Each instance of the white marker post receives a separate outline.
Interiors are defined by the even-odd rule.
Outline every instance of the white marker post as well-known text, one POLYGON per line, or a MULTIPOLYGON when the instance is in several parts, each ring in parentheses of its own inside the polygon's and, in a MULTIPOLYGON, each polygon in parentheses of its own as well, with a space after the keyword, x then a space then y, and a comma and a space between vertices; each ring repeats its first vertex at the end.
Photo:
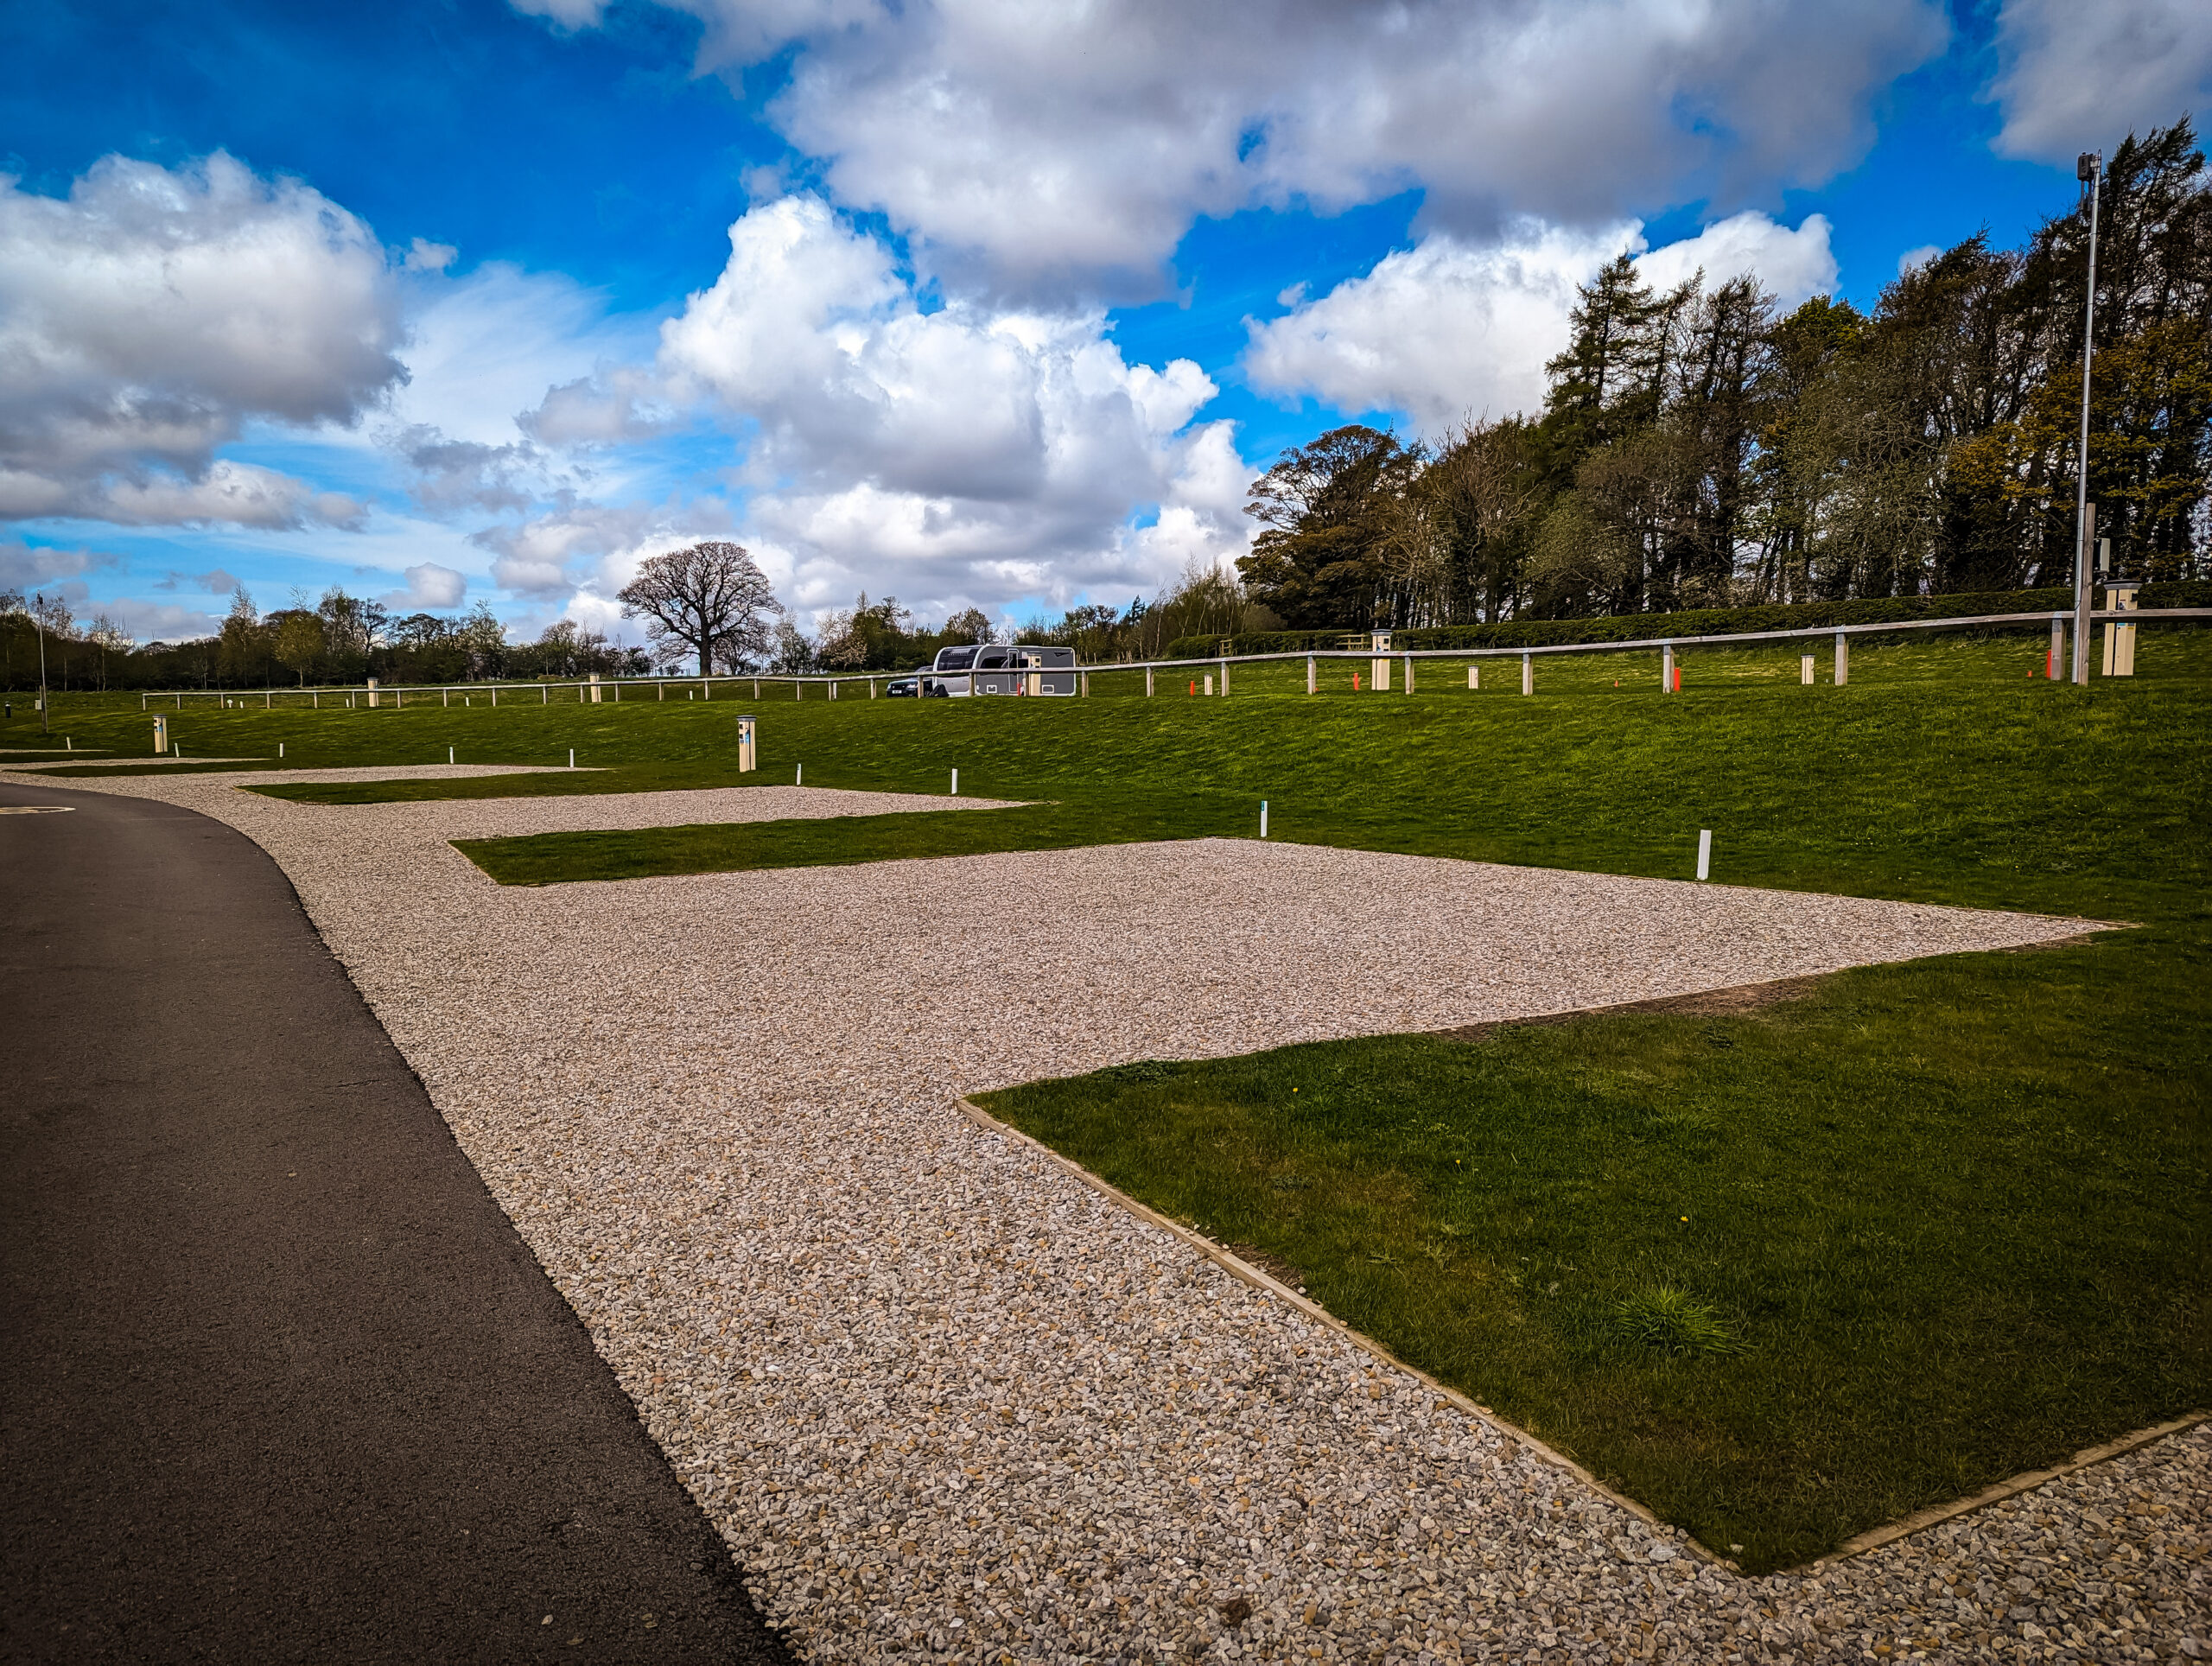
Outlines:
POLYGON ((959 788, 958 784, 958 768, 953 767, 950 773, 950 796, 957 796, 959 788))
POLYGON ((1467 677, 1467 686, 1470 690, 1479 690, 1479 663, 1471 663, 1468 668, 1467 677))
POLYGON ((1811 686, 1815 684, 1815 658, 1813 654, 1808 653, 1801 656, 1801 684, 1806 686, 1811 686))
POLYGON ((1260 810, 1260 836, 1263 841, 1268 837, 1268 801, 1262 801, 1260 810))
POLYGON ((1310 696, 1315 695, 1318 690, 1316 658, 1309 654, 1306 660, 1306 693, 1310 696))
POLYGON ((283 742, 280 742, 279 750, 279 754, 280 760, 283 759, 285 754, 285 747, 283 742))
POLYGON ((449 745, 448 751, 448 762, 451 766, 456 761, 454 754, 454 748, 449 745))
POLYGON ((1533 695, 1533 656, 1525 652, 1522 657, 1522 691, 1524 696, 1533 695))
POLYGON ((794 786, 803 785, 803 763, 796 766, 794 786))
POLYGON ((1709 877, 1712 842, 1712 830, 1700 830, 1699 843, 1696 878, 1700 881, 1707 881, 1709 877))
POLYGON ((1662 643, 1662 694, 1673 692, 1675 681, 1674 668, 1674 655, 1672 643, 1662 643))
POLYGON ((569 752, 569 766, 572 770, 575 766, 575 751, 572 747, 569 752))

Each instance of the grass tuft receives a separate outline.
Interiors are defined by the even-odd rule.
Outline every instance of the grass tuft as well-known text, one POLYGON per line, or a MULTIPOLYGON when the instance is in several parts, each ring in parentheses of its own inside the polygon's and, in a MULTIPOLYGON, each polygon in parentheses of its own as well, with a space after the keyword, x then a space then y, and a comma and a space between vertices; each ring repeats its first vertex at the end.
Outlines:
POLYGON ((1618 1300, 1611 1317, 1614 1336, 1629 1345, 1675 1357, 1694 1356, 1715 1357, 1740 1353, 1747 1347, 1734 1326, 1713 1307, 1675 1286, 1659 1283, 1618 1300))

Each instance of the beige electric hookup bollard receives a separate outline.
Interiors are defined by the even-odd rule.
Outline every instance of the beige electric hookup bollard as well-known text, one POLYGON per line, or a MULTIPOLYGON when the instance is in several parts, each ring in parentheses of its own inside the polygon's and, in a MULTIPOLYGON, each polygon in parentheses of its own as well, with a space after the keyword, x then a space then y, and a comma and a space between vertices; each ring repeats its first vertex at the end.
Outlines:
POLYGON ((739 718, 739 757, 738 768, 741 773, 754 772, 756 766, 756 718, 747 715, 739 718))
POLYGON ((168 740, 167 721, 165 716, 156 715, 153 718, 153 751, 156 755, 166 754, 168 750, 168 740))
MULTIPOLYGON (((2103 630, 2101 674, 2107 677, 2133 677, 2134 670, 2136 626, 2107 620, 2103 630)), ((2114 582, 2106 584, 2106 609, 2120 612, 2136 612, 2139 585, 2133 582, 2114 582)))

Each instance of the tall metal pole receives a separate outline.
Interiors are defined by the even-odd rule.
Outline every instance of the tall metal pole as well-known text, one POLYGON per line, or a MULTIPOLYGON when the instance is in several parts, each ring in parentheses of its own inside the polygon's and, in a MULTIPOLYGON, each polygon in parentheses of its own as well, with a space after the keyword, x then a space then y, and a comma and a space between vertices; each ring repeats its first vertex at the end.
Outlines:
POLYGON ((2090 542, 2092 534, 2088 504, 2089 455, 2091 372, 2094 353, 2094 320, 2102 153, 2082 153, 2077 162, 2077 178, 2089 188, 2091 215, 2087 272, 2081 426, 2077 467, 2076 559, 2075 564, 2075 631, 2071 680, 2077 685, 2088 684, 2088 655, 2090 542))
POLYGON ((50 698, 47 683, 46 662, 43 642, 43 594, 34 594, 34 615, 39 639, 41 678, 39 703, 41 717, 41 734, 50 734, 50 698))

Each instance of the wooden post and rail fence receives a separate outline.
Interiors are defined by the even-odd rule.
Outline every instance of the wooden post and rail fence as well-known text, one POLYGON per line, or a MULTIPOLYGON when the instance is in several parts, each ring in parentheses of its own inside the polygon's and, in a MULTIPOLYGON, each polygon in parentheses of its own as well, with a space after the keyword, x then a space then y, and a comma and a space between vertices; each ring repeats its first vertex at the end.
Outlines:
MULTIPOLYGON (((1078 667, 1078 697, 1089 696, 1092 674, 1143 673, 1147 696, 1154 696, 1160 671, 1202 680, 1210 694, 1228 695, 1230 667, 1306 661, 1306 693, 1319 694, 1321 661, 1366 662, 1366 690, 1414 692, 1418 661, 1465 662, 1470 689, 1478 689, 1483 661, 1519 658, 1522 695, 1534 696, 1537 660, 1565 655, 1657 652, 1661 692, 1680 692, 1678 651, 1828 639, 1831 684, 1847 685, 1851 638, 1959 629, 2031 628, 2048 622, 2050 635, 2045 673, 2053 680, 2065 680, 2067 630, 2104 625, 2103 676, 2133 676, 2137 628, 2147 625, 2212 618, 2212 607, 2138 609, 2133 586, 2114 586, 2109 595, 2114 606, 2076 614, 2073 609, 1745 633, 1508 647, 1394 648, 1389 633, 1357 633, 1345 647, 1173 659, 1094 663, 1078 667)), ((591 703, 724 698, 747 691, 758 701, 782 684, 802 700, 810 686, 834 701, 840 689, 865 684, 871 699, 894 677, 929 677, 927 668, 917 672, 771 673, 623 678, 590 675, 573 680, 386 686, 372 677, 362 684, 290 689, 170 690, 142 692, 142 711, 162 706, 268 709, 333 707, 402 709, 426 705, 591 703)), ((1816 683, 1815 653, 1800 658, 1801 683, 1816 683)))

